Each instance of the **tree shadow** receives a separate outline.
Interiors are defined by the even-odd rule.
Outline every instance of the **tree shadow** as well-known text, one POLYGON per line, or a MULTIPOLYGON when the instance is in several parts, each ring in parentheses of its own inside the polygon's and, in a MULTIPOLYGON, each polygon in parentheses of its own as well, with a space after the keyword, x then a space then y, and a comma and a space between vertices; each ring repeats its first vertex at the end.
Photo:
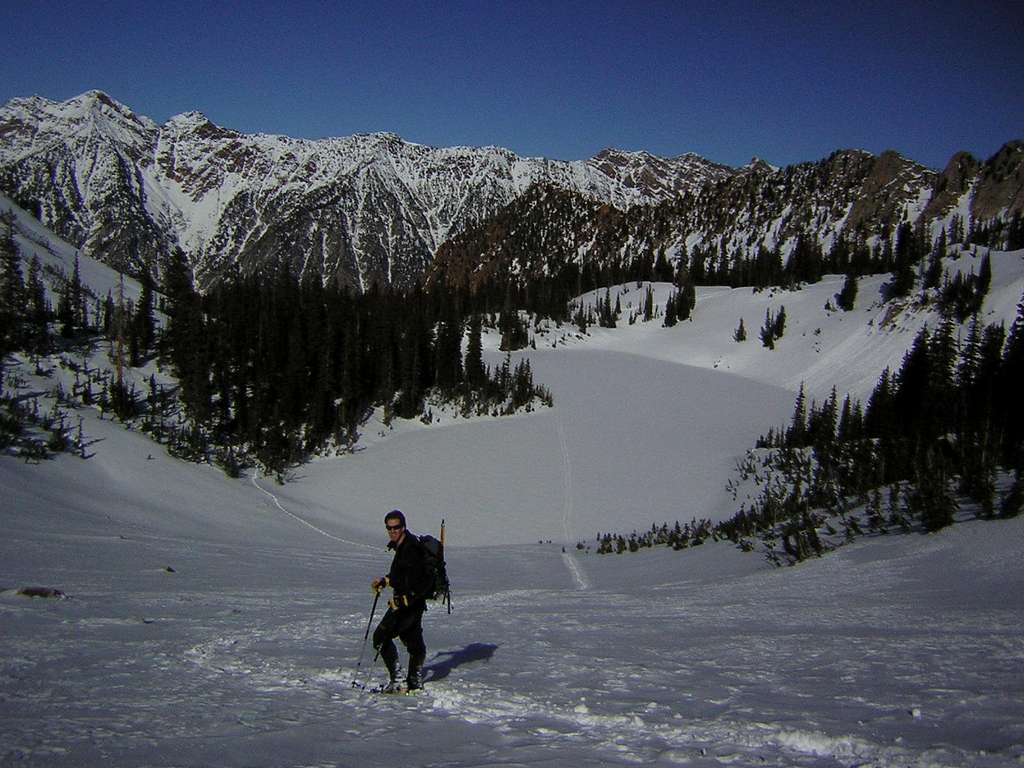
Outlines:
POLYGON ((424 669, 424 674, 429 673, 428 681, 436 681, 446 678, 452 670, 465 664, 476 662, 488 662, 499 646, 495 644, 483 643, 472 643, 457 651, 446 651, 438 652, 424 669))

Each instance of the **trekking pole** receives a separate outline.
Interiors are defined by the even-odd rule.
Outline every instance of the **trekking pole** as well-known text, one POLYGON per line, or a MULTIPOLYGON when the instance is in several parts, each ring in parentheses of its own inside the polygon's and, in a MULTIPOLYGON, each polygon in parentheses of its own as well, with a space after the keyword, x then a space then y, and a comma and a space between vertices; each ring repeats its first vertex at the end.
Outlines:
MULTIPOLYGON (((376 590, 373 602, 359 657, 353 677, 352 684, 353 687, 365 689, 366 685, 365 680, 361 685, 357 680, 365 653, 368 639, 374 616, 380 595, 380 590, 376 590)), ((373 661, 376 662, 376 655, 373 661)))
MULTIPOLYGON (((442 518, 440 530, 440 550, 442 563, 444 560, 445 532, 445 520, 442 518)), ((450 615, 452 611, 450 585, 446 583, 446 587, 443 601, 447 606, 447 613, 450 615)))

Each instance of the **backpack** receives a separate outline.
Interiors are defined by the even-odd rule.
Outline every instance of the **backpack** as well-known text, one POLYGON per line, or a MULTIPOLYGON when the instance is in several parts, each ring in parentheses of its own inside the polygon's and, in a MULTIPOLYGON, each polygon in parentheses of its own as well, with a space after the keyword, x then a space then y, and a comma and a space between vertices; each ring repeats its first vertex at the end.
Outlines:
POLYGON ((437 600, 443 603, 447 603, 448 612, 451 613, 450 585, 447 574, 444 556, 444 524, 442 520, 440 540, 429 534, 421 535, 418 538, 425 555, 424 560, 429 576, 432 585, 427 595, 428 599, 437 600))

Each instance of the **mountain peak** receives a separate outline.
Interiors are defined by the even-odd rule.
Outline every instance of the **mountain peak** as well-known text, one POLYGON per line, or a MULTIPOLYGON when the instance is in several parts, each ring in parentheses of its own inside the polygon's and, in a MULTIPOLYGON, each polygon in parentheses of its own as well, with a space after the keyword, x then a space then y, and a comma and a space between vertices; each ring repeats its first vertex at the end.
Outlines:
POLYGON ((238 133, 215 124, 204 114, 198 111, 189 111, 170 117, 162 127, 162 131, 180 135, 194 134, 199 137, 209 139, 230 138, 239 137, 238 133))
POLYGON ((136 122, 141 122, 131 109, 117 101, 101 90, 94 89, 85 92, 65 102, 59 106, 73 113, 76 112, 81 116, 101 114, 118 117, 136 122))
POLYGON ((90 89, 68 101, 75 102, 79 102, 92 104, 97 103, 101 103, 114 108, 120 107, 119 103, 102 90, 96 89, 90 89))
POLYGON ((761 158, 754 156, 747 164, 740 169, 740 170, 748 172, 763 172, 770 173, 778 171, 778 167, 771 164, 761 158))

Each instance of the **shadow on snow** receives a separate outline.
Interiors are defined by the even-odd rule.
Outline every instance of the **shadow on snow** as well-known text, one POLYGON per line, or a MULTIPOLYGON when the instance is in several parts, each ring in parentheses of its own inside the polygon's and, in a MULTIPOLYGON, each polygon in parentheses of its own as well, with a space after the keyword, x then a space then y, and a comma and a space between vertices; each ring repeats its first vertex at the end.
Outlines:
POLYGON ((452 670, 465 664, 476 662, 488 662, 499 646, 494 644, 484 643, 472 643, 459 650, 438 652, 424 669, 424 673, 429 673, 428 681, 436 681, 446 678, 452 670))

